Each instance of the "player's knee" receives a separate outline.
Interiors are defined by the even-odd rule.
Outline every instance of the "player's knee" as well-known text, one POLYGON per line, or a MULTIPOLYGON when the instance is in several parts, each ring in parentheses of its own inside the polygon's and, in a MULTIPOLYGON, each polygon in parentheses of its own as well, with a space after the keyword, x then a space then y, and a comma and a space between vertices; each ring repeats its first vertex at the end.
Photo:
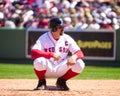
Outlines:
POLYGON ((85 66, 85 62, 84 64, 83 60, 80 59, 76 61, 78 62, 73 66, 72 70, 75 72, 80 73, 82 72, 85 66))
POLYGON ((78 64, 81 71, 83 71, 83 70, 85 66, 85 62, 84 64, 83 60, 79 59, 81 60, 78 60, 78 64))
POLYGON ((41 70, 45 70, 46 66, 46 59, 44 57, 40 57, 40 58, 35 59, 33 63, 34 65, 34 67, 35 69, 40 71, 41 70))

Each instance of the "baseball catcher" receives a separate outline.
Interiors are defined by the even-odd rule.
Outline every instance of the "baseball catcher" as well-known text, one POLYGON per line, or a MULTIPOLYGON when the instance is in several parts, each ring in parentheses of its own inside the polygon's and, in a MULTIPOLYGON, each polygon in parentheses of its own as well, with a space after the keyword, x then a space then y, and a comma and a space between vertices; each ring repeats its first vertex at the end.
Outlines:
POLYGON ((45 33, 39 37, 35 44, 32 48, 31 52, 31 56, 34 60, 34 69, 35 73, 38 78, 38 84, 36 88, 33 90, 37 90, 46 89, 46 78, 57 78, 56 85, 58 89, 63 90, 69 90, 69 88, 66 83, 66 81, 76 76, 84 70, 85 65, 82 59, 83 59, 84 55, 82 51, 78 46, 74 40, 73 38, 68 35, 64 33, 64 27, 63 20, 60 18, 55 17, 55 18, 50 19, 49 24, 50 31, 45 33), (68 56, 68 54, 70 51, 72 55, 70 56, 68 56))

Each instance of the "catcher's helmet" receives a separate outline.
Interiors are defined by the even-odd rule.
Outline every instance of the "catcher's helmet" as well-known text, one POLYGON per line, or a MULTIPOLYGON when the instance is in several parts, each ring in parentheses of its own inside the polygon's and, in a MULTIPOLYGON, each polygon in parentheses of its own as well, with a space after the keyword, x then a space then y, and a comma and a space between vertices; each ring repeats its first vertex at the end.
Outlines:
POLYGON ((51 30, 51 31, 55 32, 56 31, 58 26, 60 26, 64 27, 63 20, 60 18, 59 18, 55 17, 57 18, 52 18, 49 22, 49 26, 51 30))

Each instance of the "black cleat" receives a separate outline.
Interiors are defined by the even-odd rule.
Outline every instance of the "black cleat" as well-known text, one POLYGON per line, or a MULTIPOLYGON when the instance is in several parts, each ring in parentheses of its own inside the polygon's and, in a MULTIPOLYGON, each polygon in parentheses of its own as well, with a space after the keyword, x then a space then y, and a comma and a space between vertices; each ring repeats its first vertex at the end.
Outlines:
POLYGON ((46 80, 44 78, 43 80, 39 80, 38 83, 37 87, 33 89, 36 90, 45 90, 46 88, 46 80))
POLYGON ((56 85, 58 88, 59 89, 65 91, 69 90, 68 86, 66 84, 66 80, 62 79, 63 78, 58 78, 56 84, 56 85))

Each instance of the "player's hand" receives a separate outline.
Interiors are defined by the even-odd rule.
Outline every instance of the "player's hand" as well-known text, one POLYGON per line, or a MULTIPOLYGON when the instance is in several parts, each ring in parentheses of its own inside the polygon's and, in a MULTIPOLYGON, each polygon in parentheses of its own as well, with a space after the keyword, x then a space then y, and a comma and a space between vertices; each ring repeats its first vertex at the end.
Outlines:
POLYGON ((77 55, 72 55, 72 56, 68 58, 67 65, 73 66, 71 65, 74 65, 76 63, 77 55))
POLYGON ((53 56, 54 60, 54 61, 58 61, 61 57, 61 55, 56 53, 55 52, 53 56))

